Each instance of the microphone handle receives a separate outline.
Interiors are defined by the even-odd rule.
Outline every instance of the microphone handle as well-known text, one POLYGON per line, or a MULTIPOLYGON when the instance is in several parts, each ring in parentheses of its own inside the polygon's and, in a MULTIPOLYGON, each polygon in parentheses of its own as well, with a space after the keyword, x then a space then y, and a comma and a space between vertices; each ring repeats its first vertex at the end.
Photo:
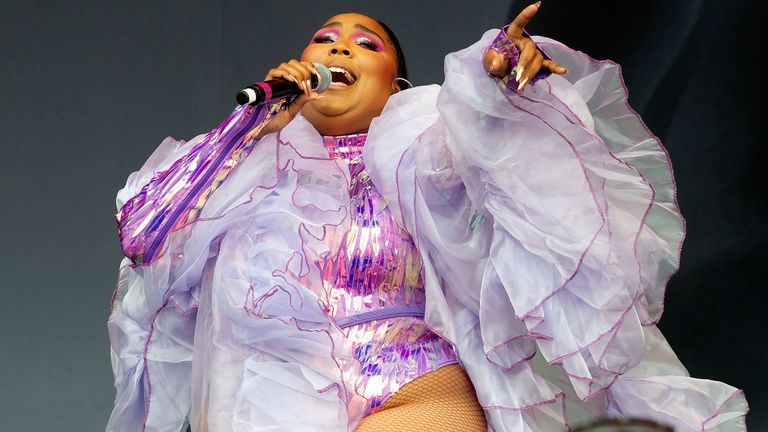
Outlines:
MULTIPOLYGON (((280 78, 270 80, 253 84, 238 92, 236 99, 239 105, 245 104, 250 102, 250 105, 257 105, 286 97, 299 95, 303 92, 295 82, 280 78)), ((313 89, 317 87, 318 79, 316 75, 312 74, 311 79, 311 86, 313 89)))

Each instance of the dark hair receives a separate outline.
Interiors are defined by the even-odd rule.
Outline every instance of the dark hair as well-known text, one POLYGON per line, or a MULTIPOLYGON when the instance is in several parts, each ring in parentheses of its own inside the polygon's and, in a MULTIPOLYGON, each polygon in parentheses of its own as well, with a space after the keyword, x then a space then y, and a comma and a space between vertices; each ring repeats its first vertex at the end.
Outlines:
POLYGON ((397 78, 402 78, 407 79, 407 71, 405 57, 399 42, 393 31, 383 22, 374 18, 372 18, 384 29, 388 37, 393 44, 396 52, 397 58, 398 69, 397 70, 397 78))

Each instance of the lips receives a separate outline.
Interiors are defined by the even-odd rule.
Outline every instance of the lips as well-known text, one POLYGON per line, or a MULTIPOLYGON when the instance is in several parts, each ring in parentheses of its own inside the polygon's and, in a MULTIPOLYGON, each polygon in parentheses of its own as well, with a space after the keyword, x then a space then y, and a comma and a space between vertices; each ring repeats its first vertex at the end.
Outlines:
POLYGON ((336 84, 336 83, 345 85, 346 86, 351 86, 357 81, 357 77, 348 69, 342 66, 336 65, 328 65, 328 69, 329 69, 332 75, 332 83, 336 84))

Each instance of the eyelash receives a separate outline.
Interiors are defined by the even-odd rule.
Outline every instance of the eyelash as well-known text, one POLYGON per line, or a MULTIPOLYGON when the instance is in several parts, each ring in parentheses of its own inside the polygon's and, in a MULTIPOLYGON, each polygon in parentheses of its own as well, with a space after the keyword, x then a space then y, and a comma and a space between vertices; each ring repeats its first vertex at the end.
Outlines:
MULTIPOLYGON (((378 44, 371 40, 366 38, 359 38, 356 42, 358 45, 372 51, 378 51, 379 47, 378 44)), ((313 39, 313 43, 327 43, 334 42, 336 39, 330 35, 326 34, 317 36, 313 39)))
POLYGON ((327 34, 326 34, 324 35, 316 36, 313 40, 313 42, 318 43, 324 43, 333 42, 336 40, 331 36, 327 34))
POLYGON ((362 38, 358 39, 357 44, 367 49, 374 51, 378 51, 378 44, 377 44, 371 40, 365 38, 362 38))

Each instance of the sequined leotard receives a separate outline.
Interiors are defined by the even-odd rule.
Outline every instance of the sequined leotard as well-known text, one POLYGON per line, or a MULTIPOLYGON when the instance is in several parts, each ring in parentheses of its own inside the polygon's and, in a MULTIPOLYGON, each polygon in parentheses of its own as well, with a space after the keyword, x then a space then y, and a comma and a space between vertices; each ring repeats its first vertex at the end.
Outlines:
POLYGON ((331 156, 348 164, 351 179, 349 188, 351 225, 349 231, 328 237, 332 253, 323 263, 323 282, 328 293, 332 316, 354 347, 355 357, 361 364, 361 369, 351 368, 346 372, 348 381, 354 383, 356 391, 368 399, 367 413, 376 411, 388 397, 409 381, 446 365, 457 363, 457 357, 451 345, 426 327, 424 320, 425 294, 422 273, 422 261, 410 235, 396 223, 386 203, 367 175, 361 153, 366 134, 324 137, 324 143, 331 156))

